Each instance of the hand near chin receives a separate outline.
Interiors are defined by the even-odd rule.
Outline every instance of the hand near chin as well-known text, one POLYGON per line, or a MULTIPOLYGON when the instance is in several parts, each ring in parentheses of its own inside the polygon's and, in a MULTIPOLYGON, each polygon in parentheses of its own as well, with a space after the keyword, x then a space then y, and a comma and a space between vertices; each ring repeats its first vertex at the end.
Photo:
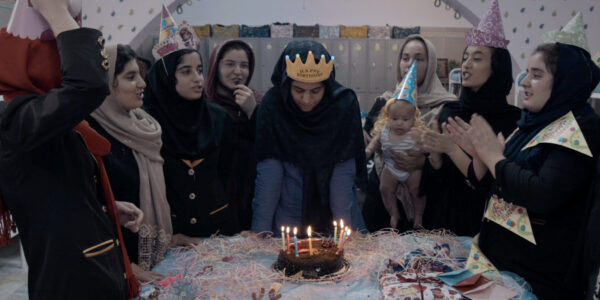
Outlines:
POLYGON ((235 98, 235 102, 240 106, 243 112, 247 115, 248 119, 250 119, 255 108, 257 104, 254 96, 254 92, 246 86, 242 84, 237 84, 234 88, 233 94, 235 98))

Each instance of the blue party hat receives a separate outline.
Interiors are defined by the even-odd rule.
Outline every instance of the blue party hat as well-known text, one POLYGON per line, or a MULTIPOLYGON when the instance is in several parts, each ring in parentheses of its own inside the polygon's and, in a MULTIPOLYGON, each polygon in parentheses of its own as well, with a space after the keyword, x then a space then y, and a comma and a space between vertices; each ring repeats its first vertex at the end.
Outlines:
POLYGON ((415 60, 406 74, 403 79, 399 86, 399 91, 393 97, 398 100, 403 100, 408 102, 416 106, 417 92, 416 80, 417 78, 417 61, 415 60))

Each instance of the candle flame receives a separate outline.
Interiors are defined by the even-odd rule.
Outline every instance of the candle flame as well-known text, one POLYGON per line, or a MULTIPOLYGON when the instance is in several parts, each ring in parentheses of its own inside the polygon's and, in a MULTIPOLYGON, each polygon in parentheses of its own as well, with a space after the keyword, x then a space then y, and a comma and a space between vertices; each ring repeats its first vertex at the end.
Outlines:
POLYGON ((289 225, 286 229, 286 233, 288 233, 289 235, 290 229, 289 225))
POLYGON ((340 226, 343 230, 344 226, 344 222, 343 219, 340 219, 340 226))
POLYGON ((293 232, 294 235, 298 234, 297 233, 297 229, 298 228, 294 227, 293 232))
POLYGON ((337 223, 334 219, 333 223, 334 227, 337 227, 337 223))
POLYGON ((307 233, 308 237, 311 237, 311 228, 312 227, 308 226, 307 233))
POLYGON ((283 225, 281 228, 282 233, 283 232, 285 231, 285 227, 283 225))

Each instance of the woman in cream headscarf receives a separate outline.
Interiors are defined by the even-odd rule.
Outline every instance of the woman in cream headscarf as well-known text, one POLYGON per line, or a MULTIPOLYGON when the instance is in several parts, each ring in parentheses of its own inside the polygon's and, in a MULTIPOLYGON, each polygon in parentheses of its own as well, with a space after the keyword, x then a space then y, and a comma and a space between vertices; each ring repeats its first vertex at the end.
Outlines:
POLYGON ((161 136, 162 130, 158 122, 141 108, 143 101, 143 92, 146 85, 139 72, 135 52, 128 46, 109 44, 105 48, 109 63, 108 73, 110 93, 100 107, 93 112, 88 120, 91 126, 111 142, 111 152, 103 158, 115 198, 121 201, 131 202, 140 207, 145 215, 138 233, 124 232, 125 245, 132 262, 133 271, 141 282, 161 279, 165 276, 149 271, 152 267, 162 260, 171 243, 172 229, 169 205, 167 201, 163 168, 163 159, 160 154, 162 143, 161 136))
MULTIPOLYGON (((397 70, 397 82, 400 83, 414 61, 418 61, 417 74, 417 105, 422 115, 422 119, 427 125, 437 118, 445 103, 456 101, 456 97, 444 88, 436 74, 437 66, 437 57, 434 46, 431 42, 420 35, 409 35, 401 46, 398 57, 397 70)), ((380 217, 386 214, 379 192, 379 175, 382 170, 382 162, 379 155, 375 155, 375 165, 376 173, 371 172, 369 178, 369 186, 363 212, 368 229, 372 231, 389 226, 385 221, 389 219, 380 217)), ((425 157, 421 152, 407 152, 407 155, 399 154, 395 157, 397 167, 406 171, 421 169, 424 163, 425 157)), ((370 132, 378 115, 387 100, 393 96, 394 91, 386 91, 376 99, 364 126, 365 140, 370 140, 370 132)), ((405 185, 400 185, 397 194, 400 201, 405 205, 409 205, 410 201, 404 201, 408 194, 405 185)), ((410 209, 404 211, 414 211, 410 209)))

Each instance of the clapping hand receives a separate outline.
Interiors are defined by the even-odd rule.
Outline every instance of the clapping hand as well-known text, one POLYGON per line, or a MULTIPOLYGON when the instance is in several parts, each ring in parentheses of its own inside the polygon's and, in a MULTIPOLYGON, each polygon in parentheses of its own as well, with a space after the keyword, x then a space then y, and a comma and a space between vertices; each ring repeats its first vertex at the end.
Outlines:
POLYGON ((473 145, 467 133, 467 132, 471 127, 470 125, 459 117, 449 118, 447 123, 445 123, 445 129, 449 134, 451 139, 462 149, 472 157, 476 157, 477 154, 473 145))
POLYGON ((497 136, 491 127, 484 118, 474 113, 470 123, 471 128, 467 132, 470 140, 478 156, 485 164, 495 177, 495 166, 497 162, 505 158, 503 154, 505 147, 505 140, 501 132, 497 136))

